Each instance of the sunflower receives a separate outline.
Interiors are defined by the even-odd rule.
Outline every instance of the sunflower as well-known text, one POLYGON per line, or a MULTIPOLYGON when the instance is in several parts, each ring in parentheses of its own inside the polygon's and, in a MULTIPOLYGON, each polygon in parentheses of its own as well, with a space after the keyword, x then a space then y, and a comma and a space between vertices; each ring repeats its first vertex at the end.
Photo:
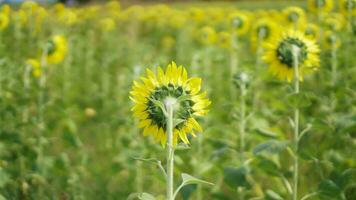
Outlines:
POLYGON ((342 20, 340 20, 334 17, 329 17, 325 19, 325 23, 328 28, 333 31, 340 31, 343 27, 342 20))
POLYGON ((229 17, 232 29, 234 31, 239 35, 243 35, 247 33, 249 29, 249 19, 247 15, 241 12, 233 12, 229 17))
POLYGON ((232 38, 231 33, 225 31, 221 31, 223 32, 218 33, 217 40, 217 44, 220 48, 227 49, 231 48, 232 42, 232 38))
POLYGON ((306 22, 306 15, 302 8, 296 7, 287 7, 282 11, 285 18, 286 24, 291 27, 297 30, 301 29, 302 27, 306 22))
POLYGON ((189 145, 189 141, 187 137, 188 134, 195 136, 195 131, 201 132, 202 128, 194 117, 203 116, 208 113, 208 107, 211 103, 206 97, 206 92, 200 93, 201 85, 201 79, 196 77, 192 78, 188 78, 187 72, 185 68, 181 66, 178 67, 174 62, 168 65, 165 72, 158 66, 156 75, 150 69, 146 69, 147 77, 141 77, 142 82, 141 83, 134 81, 133 87, 130 93, 130 99, 136 104, 132 107, 133 115, 140 120, 139 121, 138 127, 143 129, 143 134, 146 136, 150 135, 163 146, 165 146, 167 139, 167 125, 163 107, 166 101, 174 99, 177 103, 175 104, 174 117, 175 124, 173 134, 173 144, 176 145, 179 139, 189 145))
POLYGON ((349 13, 352 14, 356 14, 356 0, 339 0, 339 7, 341 11, 344 15, 349 15, 349 13))
POLYGON ((329 12, 333 9, 333 4, 334 4, 333 0, 308 0, 308 7, 310 11, 315 13, 324 12, 324 13, 329 12))
POLYGON ((115 21, 111 18, 108 17, 104 18, 100 20, 99 20, 98 24, 100 28, 103 32, 110 32, 115 29, 116 25, 115 21))
POLYGON ((4 13, 0 13, 0 30, 3 30, 7 28, 9 24, 9 17, 8 15, 4 13))
POLYGON ((57 64, 63 61, 65 56, 67 52, 67 41, 65 37, 61 35, 54 35, 47 43, 47 57, 46 61, 50 64, 57 64))
POLYGON ((310 24, 307 24, 305 28, 304 33, 307 38, 317 40, 320 36, 320 29, 318 25, 312 23, 308 23, 310 24))
POLYGON ((205 45, 210 45, 215 43, 216 42, 216 38, 217 38, 215 30, 211 27, 210 26, 206 26, 204 27, 200 30, 198 36, 199 34, 198 38, 201 43, 205 45))
POLYGON ((41 70, 40 62, 36 59, 29 59, 27 60, 26 61, 26 65, 28 65, 32 68, 31 69, 33 76, 37 78, 41 76, 42 73, 41 70))
POLYGON ((335 32, 331 31, 326 31, 324 35, 323 36, 323 41, 324 47, 328 49, 339 48, 341 45, 341 41, 340 39, 335 32))
POLYGON ((298 55, 298 68, 300 76, 300 81, 303 81, 303 75, 309 72, 315 71, 319 66, 320 62, 319 57, 319 48, 314 40, 311 40, 304 36, 301 32, 295 31, 290 31, 280 35, 277 39, 276 39, 265 45, 266 50, 263 59, 269 66, 270 71, 279 78, 283 80, 287 80, 289 82, 293 79, 294 75, 294 67, 293 50, 296 46, 299 50, 298 55))
POLYGON ((270 40, 275 36, 278 31, 277 25, 268 18, 263 18, 259 20, 252 26, 251 36, 251 40, 252 48, 255 49, 257 45, 260 45, 259 42, 266 42, 270 40))

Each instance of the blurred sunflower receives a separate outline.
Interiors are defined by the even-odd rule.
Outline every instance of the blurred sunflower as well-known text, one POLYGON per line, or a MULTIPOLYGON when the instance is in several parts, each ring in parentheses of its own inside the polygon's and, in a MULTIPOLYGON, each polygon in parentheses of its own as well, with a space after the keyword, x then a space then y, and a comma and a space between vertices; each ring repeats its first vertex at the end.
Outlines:
POLYGON ((339 48, 341 45, 341 41, 340 39, 335 32, 331 31, 326 31, 324 35, 323 36, 323 41, 324 47, 328 49, 339 48))
POLYGON ((217 38, 215 30, 211 27, 209 26, 205 26, 200 30, 198 35, 198 39, 202 44, 206 45, 210 45, 215 43, 217 38))
POLYGON ((8 15, 4 13, 0 13, 0 30, 3 30, 7 28, 9 24, 9 17, 8 15))
POLYGON ((304 33, 305 36, 310 39, 318 40, 318 39, 320 36, 320 29, 318 25, 312 23, 308 23, 305 28, 304 33))
POLYGON ((65 37, 61 35, 54 35, 47 43, 47 60, 46 58, 47 63, 52 64, 57 64, 63 61, 67 52, 67 41, 65 37))
POLYGON ((115 30, 116 25, 115 21, 111 18, 107 17, 106 18, 100 19, 99 23, 98 21, 100 29, 104 32, 111 32, 114 28, 115 30))
POLYGON ((218 33, 217 40, 216 44, 221 48, 227 49, 231 48, 232 42, 232 37, 230 33, 225 31, 221 31, 223 32, 218 33))
POLYGON ((329 12, 333 9, 333 4, 334 4, 333 0, 308 0, 308 7, 311 12, 315 13, 324 12, 324 13, 329 12))
POLYGON ((143 134, 146 136, 150 135, 164 147, 168 139, 166 131, 167 125, 163 107, 166 101, 174 99, 173 100, 177 102, 174 113, 174 121, 175 121, 173 141, 175 146, 178 142, 178 138, 186 144, 190 143, 187 137, 187 133, 195 136, 195 131, 201 132, 202 128, 194 117, 203 116, 208 112, 208 107, 211 103, 206 97, 206 92, 200 93, 201 85, 201 79, 196 77, 192 78, 188 78, 187 72, 185 68, 181 66, 178 67, 173 61, 172 63, 168 65, 165 72, 158 66, 156 75, 150 69, 146 69, 147 77, 141 77, 142 82, 141 83, 134 81, 134 84, 130 93, 130 99, 136 104, 132 107, 133 115, 140 120, 139 121, 138 127, 143 129, 143 134))
POLYGON ((249 29, 249 19, 247 15, 241 12, 232 12, 234 13, 230 14, 229 19, 231 24, 232 30, 236 32, 239 35, 243 35, 247 33, 249 29))
POLYGON ((319 48, 314 40, 311 40, 305 37, 301 32, 295 31, 290 31, 283 34, 269 43, 265 45, 266 50, 263 59, 269 66, 269 70, 277 77, 282 80, 287 80, 289 83, 294 77, 294 67, 293 50, 296 46, 298 49, 298 68, 300 76, 300 81, 303 81, 304 74, 314 71, 319 67, 320 60, 319 59, 319 48))
POLYGON ((340 31, 343 27, 342 21, 341 21, 336 18, 332 17, 329 17, 325 19, 325 23, 329 30, 336 31, 340 31))
POLYGON ((41 76, 42 73, 41 70, 40 62, 36 59, 28 59, 27 61, 26 59, 26 64, 30 66, 31 68, 31 69, 33 76, 37 78, 41 76))
POLYGON ((265 42, 271 40, 276 34, 279 31, 277 26, 273 21, 268 18, 261 18, 263 19, 259 19, 256 23, 253 24, 251 34, 251 44, 253 49, 256 49, 257 45, 261 45, 262 42, 265 42))
POLYGON ((298 30, 302 29, 306 22, 306 15, 302 8, 296 7, 287 7, 282 11, 287 25, 291 28, 295 28, 293 29, 298 30))
POLYGON ((356 0, 339 0, 339 7, 342 13, 347 16, 347 15, 351 14, 355 15, 356 13, 356 0))

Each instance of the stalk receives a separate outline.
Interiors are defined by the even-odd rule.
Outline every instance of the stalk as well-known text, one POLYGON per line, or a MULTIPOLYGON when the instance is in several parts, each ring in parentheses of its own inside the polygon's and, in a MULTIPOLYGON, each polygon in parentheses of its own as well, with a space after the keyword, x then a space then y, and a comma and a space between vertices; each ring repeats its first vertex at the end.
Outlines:
MULTIPOLYGON (((293 200, 297 200, 298 198, 298 172, 299 168, 298 157, 298 147, 299 127, 299 108, 295 106, 294 115, 294 136, 293 140, 294 152, 294 157, 293 178, 293 183, 294 181, 293 190, 293 200)), ((300 49, 296 46, 293 46, 292 49, 294 65, 294 86, 295 94, 299 94, 299 71, 298 66, 299 68, 299 62, 298 57, 300 49)))
MULTIPOLYGON (((27 64, 25 66, 24 75, 23 80, 24 78, 24 94, 27 99, 29 97, 30 81, 31 66, 27 64)), ((25 107, 23 115, 23 122, 26 123, 28 122, 28 107, 25 107)))
POLYGON ((166 179, 167 183, 166 188, 167 196, 167 200, 174 200, 173 192, 173 185, 174 181, 173 177, 174 167, 174 156, 173 137, 173 129, 174 105, 171 101, 166 103, 167 115, 167 131, 166 129, 167 135, 167 174, 166 179))
POLYGON ((39 105, 39 111, 38 118, 40 127, 43 121, 44 102, 44 92, 46 85, 46 67, 47 63, 46 59, 47 55, 47 47, 44 47, 43 50, 40 67, 41 67, 41 74, 39 82, 40 89, 39 93, 39 97, 38 101, 39 105))
POLYGON ((231 52, 230 55, 230 80, 230 94, 231 102, 234 102, 235 100, 235 89, 233 83, 232 85, 233 80, 233 76, 238 67, 238 59, 236 54, 238 47, 238 40, 237 35, 234 31, 232 34, 231 52))
POLYGON ((331 60, 332 59, 332 85, 335 86, 337 79, 337 50, 335 42, 333 42, 332 45, 331 56, 332 56, 331 60))
POLYGON ((264 29, 260 29, 262 30, 259 30, 258 35, 257 45, 256 56, 256 69, 258 70, 261 63, 261 59, 260 59, 263 52, 263 49, 261 43, 262 45, 262 39, 264 38, 262 38, 264 31, 264 29))
POLYGON ((245 140, 245 136, 246 118, 246 102, 245 98, 246 94, 246 85, 244 81, 241 81, 240 87, 241 91, 240 102, 240 120, 241 122, 239 127, 240 137, 240 155, 241 163, 245 162, 244 161, 245 140))

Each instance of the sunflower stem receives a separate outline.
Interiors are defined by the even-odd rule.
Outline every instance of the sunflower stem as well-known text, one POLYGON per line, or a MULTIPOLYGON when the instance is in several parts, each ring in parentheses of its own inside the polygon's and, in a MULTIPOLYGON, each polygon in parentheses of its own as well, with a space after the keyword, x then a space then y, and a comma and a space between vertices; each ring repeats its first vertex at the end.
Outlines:
POLYGON ((333 42, 332 45, 331 56, 332 56, 331 60, 332 58, 332 85, 335 86, 337 79, 337 50, 335 42, 333 42))
POLYGON ((235 102, 236 99, 235 90, 233 83, 233 77, 238 68, 238 58, 237 54, 238 46, 238 37, 237 33, 233 32, 231 38, 232 42, 231 40, 230 60, 230 84, 230 98, 231 102, 235 102))
POLYGON ((245 141, 245 135, 246 117, 246 102, 245 98, 246 94, 246 85, 244 81, 241 81, 240 88, 241 92, 240 99, 240 124, 239 129, 240 135, 240 157, 241 163, 244 163, 244 159, 245 141))
MULTIPOLYGON (((293 184, 294 182, 293 189, 293 200, 297 200, 298 198, 298 172, 299 168, 298 157, 298 153, 299 123, 299 108, 295 106, 294 115, 294 136, 293 140, 294 152, 294 157, 293 178, 293 184)), ((298 57, 300 49, 296 46, 293 46, 292 49, 294 65, 294 75, 295 93, 298 94, 299 92, 299 64, 298 57)))
POLYGON ((167 172, 166 179, 167 183, 166 188, 167 196, 167 200, 174 200, 173 187, 174 181, 173 177, 174 167, 174 151, 173 138, 173 134, 174 108, 174 103, 167 101, 165 105, 167 110, 167 118, 166 116, 167 124, 167 131, 166 129, 167 135, 167 172))

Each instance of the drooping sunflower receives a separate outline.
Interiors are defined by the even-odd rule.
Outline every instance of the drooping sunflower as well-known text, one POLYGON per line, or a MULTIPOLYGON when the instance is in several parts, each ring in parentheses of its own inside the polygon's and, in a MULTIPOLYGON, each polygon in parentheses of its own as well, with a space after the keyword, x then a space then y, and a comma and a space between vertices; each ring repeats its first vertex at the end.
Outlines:
POLYGON ((243 35, 247 33, 249 29, 249 19, 247 15, 241 12, 233 12, 229 17, 232 29, 232 31, 234 31, 239 35, 243 35))
POLYGON ((218 33, 217 42, 216 41, 217 46, 224 49, 228 49, 231 48, 232 44, 232 37, 231 33, 230 33, 226 31, 223 31, 218 33))
POLYGON ((304 25, 306 22, 306 15, 303 9, 302 9, 298 7, 287 7, 282 11, 285 19, 286 25, 287 25, 291 28, 298 30, 302 29, 304 25))
POLYGON ((63 61, 67 52, 67 42, 66 38, 62 35, 54 35, 47 43, 47 60, 46 58, 47 63, 52 64, 57 64, 63 61))
POLYGON ((209 26, 205 26, 200 30, 198 35, 198 39, 202 44, 206 45, 210 45, 215 43, 217 38, 216 34, 215 29, 209 26))
POLYGON ((325 48, 330 49, 336 48, 336 49, 340 47, 341 45, 341 41, 337 34, 333 31, 326 31, 324 35, 323 36, 323 43, 325 48))
POLYGON ((292 81, 294 77, 294 64, 293 51, 294 47, 298 47, 298 63, 299 77, 300 81, 303 81, 303 76, 308 73, 312 72, 318 69, 320 63, 319 56, 319 48, 315 41, 311 40, 304 36, 302 32, 296 31, 289 31, 282 34, 274 40, 264 46, 266 50, 264 54, 263 59, 269 66, 270 72, 282 80, 292 81))
POLYGON ((333 0, 308 0, 308 7, 311 12, 315 13, 324 12, 324 13, 329 12, 333 9, 333 4, 334 4, 333 0))
POLYGON ((150 69, 146 69, 147 77, 141 77, 141 82, 134 81, 133 87, 130 93, 130 98, 135 104, 132 108, 133 115, 139 119, 138 127, 143 129, 143 134, 146 136, 150 135, 154 137, 155 140, 165 146, 167 139, 167 130, 166 116, 163 109, 160 105, 164 105, 165 101, 174 99, 177 103, 175 104, 174 117, 175 124, 173 134, 173 142, 175 146, 178 143, 179 139, 188 145, 189 141, 187 135, 190 134, 194 136, 196 131, 201 132, 202 128, 201 127, 195 118, 198 116, 203 116, 208 113, 208 108, 211 103, 206 97, 206 92, 200 92, 201 88, 201 79, 196 77, 189 78, 186 70, 183 66, 178 66, 173 62, 168 65, 165 72, 158 66, 157 71, 156 75, 150 69))
POLYGON ((339 7, 342 13, 346 16, 350 14, 351 14, 355 15, 356 13, 356 0, 339 0, 339 7))
POLYGON ((318 40, 320 36, 320 27, 318 25, 311 23, 310 23, 306 25, 304 32, 305 36, 310 39, 314 40, 318 40))
POLYGON ((259 20, 252 26, 251 37, 251 44, 253 49, 256 49, 257 45, 261 45, 263 42, 267 42, 273 38, 278 32, 278 28, 276 24, 271 20, 268 18, 263 18, 259 20))

